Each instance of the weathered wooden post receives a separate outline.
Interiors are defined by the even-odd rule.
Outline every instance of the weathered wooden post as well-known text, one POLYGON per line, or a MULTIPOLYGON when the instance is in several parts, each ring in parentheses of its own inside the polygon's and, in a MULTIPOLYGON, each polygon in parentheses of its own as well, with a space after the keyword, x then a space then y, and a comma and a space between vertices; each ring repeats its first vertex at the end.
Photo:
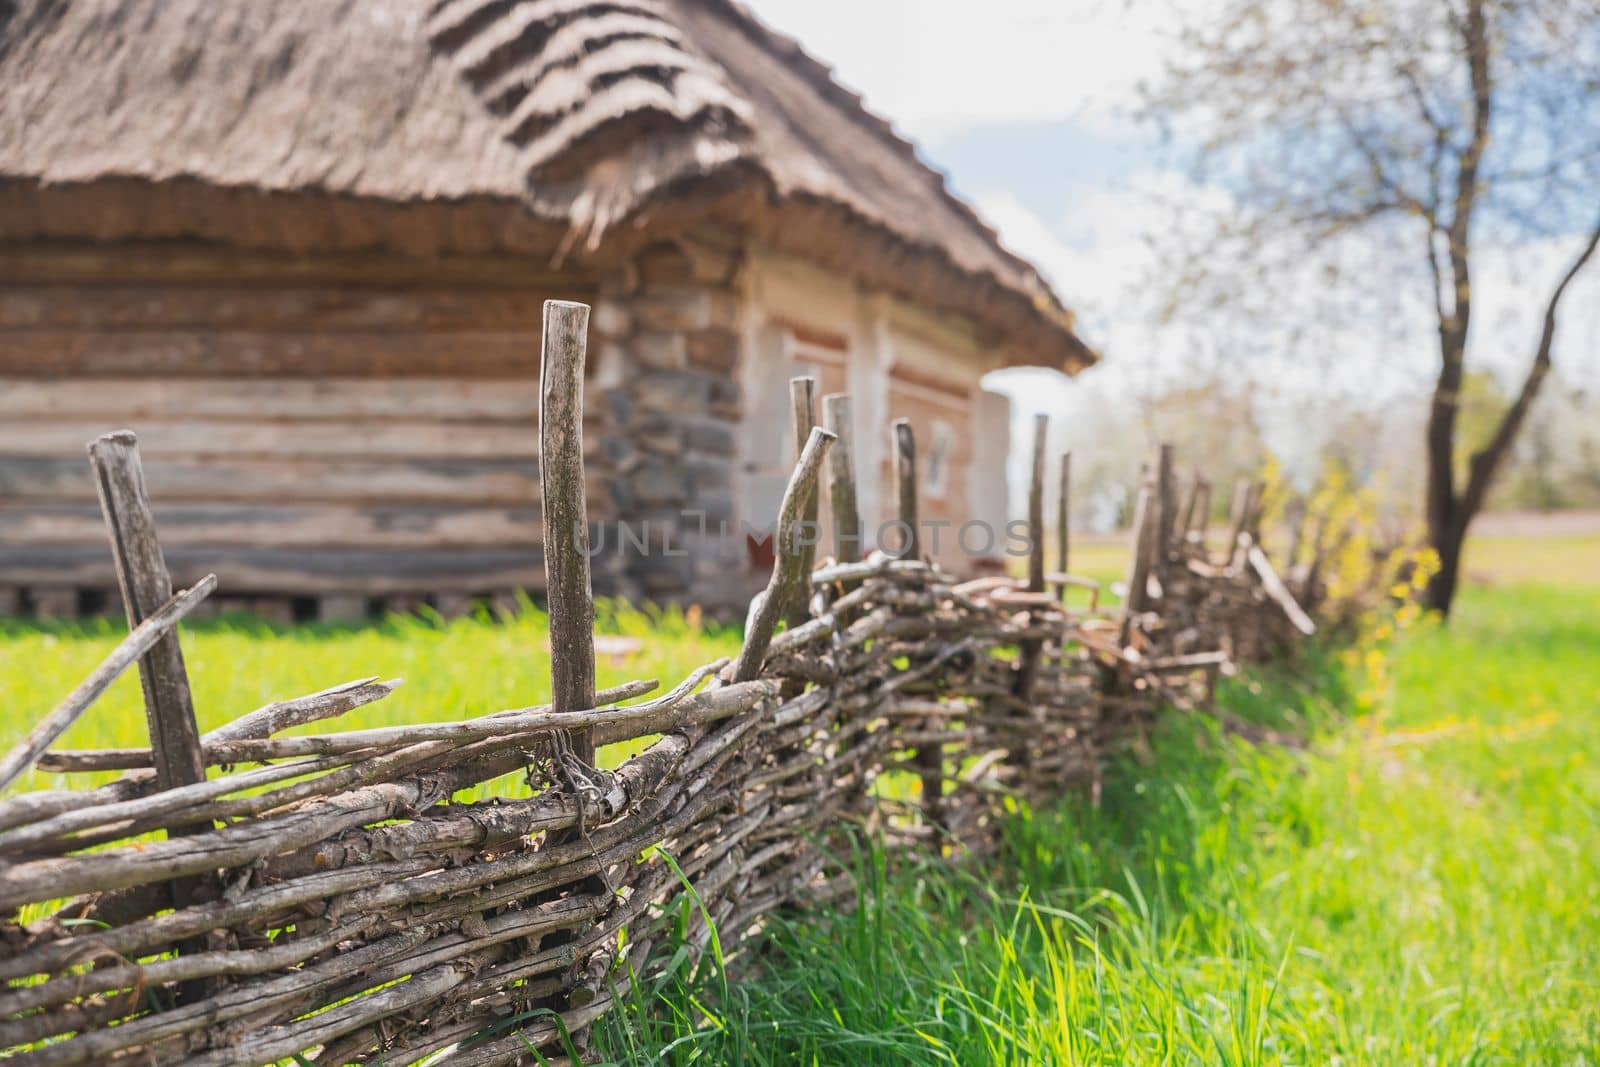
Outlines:
MULTIPOLYGON (((583 389, 589 307, 581 303, 547 300, 544 305, 539 414, 540 426, 539 466, 545 530, 544 551, 550 626, 552 706, 557 713, 592 709, 595 701, 595 658, 593 634, 593 608, 583 452, 583 389)), ((587 765, 594 765, 594 744, 589 730, 576 730, 571 737, 572 754, 587 765)))
POLYGON ((1062 453, 1060 460, 1057 519, 1057 556, 1058 570, 1063 574, 1069 574, 1070 524, 1070 497, 1071 451, 1062 453))
MULTIPOLYGON (((1037 414, 1035 423, 1028 502, 1029 565, 1028 572, 1028 592, 1041 593, 1045 591, 1044 492, 1046 473, 1046 450, 1049 427, 1049 415, 1037 414)), ((1043 653, 1043 638, 1027 638, 1020 643, 1018 669, 1013 692, 1019 701, 1031 708, 1043 653)), ((1026 768, 1032 763, 1032 748, 1025 745, 1016 750, 1015 756, 1020 766, 1026 768)))
POLYGON ((1261 528, 1266 508, 1266 494, 1267 486, 1264 480, 1256 480, 1252 485, 1252 489, 1246 530, 1254 543, 1259 543, 1261 539, 1261 528))
POLYGON ((796 464, 783 496, 774 537, 774 564, 768 586, 753 602, 747 622, 744 642, 733 670, 733 681, 740 682, 754 680, 759 676, 778 621, 784 617, 791 598, 802 595, 810 573, 804 569, 804 557, 798 544, 800 523, 804 520, 806 495, 814 494, 821 469, 835 436, 820 428, 813 428, 796 464))
POLYGON ((1192 527, 1200 495, 1201 479, 1197 471, 1189 483, 1179 524, 1174 533, 1174 552, 1179 552, 1188 544, 1190 531, 1192 527))
POLYGON ((918 495, 915 444, 913 429, 908 419, 898 419, 893 424, 896 487, 897 491, 897 519, 905 528, 907 542, 898 554, 901 559, 920 559, 920 539, 918 533, 918 495))
POLYGON ((1249 479, 1241 478, 1236 481, 1230 509, 1231 522, 1230 527, 1230 536, 1227 551, 1226 566, 1233 567, 1238 559, 1240 535, 1246 531, 1251 507, 1252 484, 1249 479))
MULTIPOLYGON (((103 435, 87 447, 109 536, 128 626, 133 630, 161 609, 173 596, 172 580, 157 538, 135 435, 128 430, 103 435)), ((168 631, 140 660, 140 676, 158 790, 192 784, 205 780, 204 765, 192 698, 177 633, 168 631)))
MULTIPOLYGON (((809 377, 795 377, 790 382, 793 428, 795 437, 797 458, 804 449, 813 429, 817 427, 815 395, 816 379, 809 377)), ((814 566, 816 546, 820 531, 818 526, 820 495, 817 484, 813 484, 804 502, 801 525, 797 530, 797 547, 801 555, 801 575, 809 576, 814 566)), ((791 627, 803 624, 809 617, 808 603, 810 590, 808 585, 789 601, 787 611, 787 621, 791 627)))
POLYGON ((825 427, 835 436, 835 443, 830 453, 828 474, 830 502, 835 530, 835 556, 840 563, 858 562, 862 555, 862 530, 856 491, 851 442, 851 408, 848 394, 830 394, 823 399, 825 427))
POLYGON ((1146 586, 1148 582, 1151 532, 1154 520, 1151 515, 1153 488, 1146 484, 1140 484, 1133 521, 1131 550, 1120 642, 1126 647, 1131 639, 1133 618, 1143 610, 1146 602, 1146 586))
POLYGON ((1176 523, 1177 496, 1174 481, 1174 445, 1164 442, 1159 445, 1156 469, 1156 496, 1157 514, 1154 557, 1152 564, 1158 574, 1163 576, 1172 551, 1174 530, 1176 523))
MULTIPOLYGON (((109 535, 117 578, 130 631, 157 616, 173 597, 172 581, 156 533, 135 434, 126 430, 104 435, 88 445, 88 453, 109 535)), ((201 741, 177 630, 170 629, 160 636, 138 662, 157 790, 166 790, 206 780, 201 741)), ((168 897, 174 910, 189 906, 204 883, 214 877, 194 876, 174 879, 168 883, 168 897)), ((206 995, 212 983, 201 981, 181 984, 178 999, 190 1002, 206 995)), ((211 822, 201 822, 168 832, 168 836, 188 836, 212 830, 211 822)), ((203 937, 186 941, 177 946, 180 955, 204 951, 208 945, 203 937)))
MULTIPOLYGON (((900 418, 892 424, 897 498, 897 521, 904 527, 906 543, 899 555, 903 559, 920 559, 919 514, 918 488, 914 431, 909 420, 900 418)), ((943 795, 943 745, 938 742, 928 742, 914 749, 912 761, 920 779, 922 812, 925 823, 937 832, 944 828, 943 795)), ((938 729, 937 722, 929 724, 931 729, 938 729)))
POLYGON ((1211 483, 1196 471, 1194 489, 1191 499, 1189 513, 1185 523, 1184 542, 1195 545, 1203 558, 1207 556, 1206 533, 1209 522, 1211 491, 1211 483))
POLYGON ((1035 416, 1035 423, 1028 502, 1028 522, 1030 543, 1028 577, 1028 591, 1037 593, 1045 591, 1044 496, 1046 450, 1050 417, 1042 413, 1035 416))

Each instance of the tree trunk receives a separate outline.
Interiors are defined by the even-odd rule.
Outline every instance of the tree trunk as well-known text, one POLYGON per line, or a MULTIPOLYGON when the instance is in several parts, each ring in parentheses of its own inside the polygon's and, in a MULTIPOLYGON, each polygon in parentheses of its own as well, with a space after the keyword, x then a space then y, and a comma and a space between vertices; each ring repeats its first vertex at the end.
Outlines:
POLYGON ((1567 289, 1600 249, 1600 220, 1589 231, 1587 242, 1557 284, 1547 302, 1534 357, 1516 398, 1501 418, 1487 446, 1471 458, 1466 486, 1458 496, 1453 487, 1455 421, 1464 357, 1464 333, 1441 330, 1443 362, 1430 417, 1428 436, 1428 543, 1438 553, 1440 569, 1430 581, 1423 598, 1424 606, 1447 619, 1459 584, 1460 561, 1468 526, 1484 505, 1496 474, 1509 454, 1550 372, 1559 308, 1567 289))
POLYGON ((1441 619, 1448 619, 1459 582, 1460 567, 1464 544, 1464 536, 1454 536, 1447 534, 1441 542, 1435 542, 1430 545, 1438 555, 1439 569, 1430 580, 1423 596, 1423 604, 1426 609, 1437 614, 1441 619))
POLYGON ((1456 588, 1461 539, 1456 532, 1465 527, 1455 484, 1454 457, 1459 400, 1464 377, 1465 335, 1458 319, 1440 325, 1441 364, 1432 399, 1426 433, 1426 512, 1428 545, 1438 554, 1441 569, 1430 582, 1424 596, 1425 607, 1447 617, 1456 588))

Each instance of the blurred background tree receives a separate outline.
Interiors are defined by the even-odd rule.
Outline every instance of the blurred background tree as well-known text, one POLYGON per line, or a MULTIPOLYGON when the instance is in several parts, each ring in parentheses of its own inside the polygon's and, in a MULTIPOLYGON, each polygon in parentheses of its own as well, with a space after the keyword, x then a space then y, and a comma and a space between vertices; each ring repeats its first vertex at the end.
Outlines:
MULTIPOLYGON (((1223 0, 1181 10, 1183 46, 1162 78, 1145 92, 1145 107, 1199 180, 1226 193, 1215 202, 1185 205, 1185 221, 1163 233, 1174 267, 1166 314, 1214 317, 1242 309, 1279 308, 1286 298, 1311 309, 1297 336, 1308 337, 1350 315, 1378 315, 1396 293, 1424 293, 1436 330, 1436 372, 1426 415, 1423 511, 1440 567, 1425 596, 1431 609, 1448 615, 1458 583, 1464 538, 1501 474, 1515 461, 1517 497, 1548 497, 1563 441, 1559 422, 1524 438, 1523 429, 1555 362, 1561 300, 1600 246, 1600 7, 1591 0, 1223 0), (1547 252, 1538 283, 1517 289, 1541 321, 1514 390, 1469 373, 1468 358, 1483 355, 1482 328, 1473 330, 1488 251, 1536 247, 1547 252), (1319 291, 1307 300, 1308 277, 1319 291)), ((1580 444, 1572 464, 1592 463, 1596 446, 1580 444)))

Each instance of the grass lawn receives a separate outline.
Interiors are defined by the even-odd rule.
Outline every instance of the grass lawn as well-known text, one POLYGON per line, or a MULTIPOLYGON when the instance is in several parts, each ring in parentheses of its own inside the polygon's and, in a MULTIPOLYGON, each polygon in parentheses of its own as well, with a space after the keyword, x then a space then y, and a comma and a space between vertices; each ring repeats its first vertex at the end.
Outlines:
MULTIPOLYGON (((614 1061, 644 1063, 887 1063, 1600 1064, 1600 537, 1550 553, 1535 541, 1475 554, 1470 568, 1502 579, 1467 591, 1448 631, 1421 624, 1383 646, 1310 656, 1293 671, 1261 672, 1226 687, 1222 700, 1234 715, 1294 730, 1305 748, 1252 747, 1202 718, 1169 717, 1143 753, 1116 766, 1098 811, 1075 801, 1015 818, 1004 857, 988 869, 885 869, 873 854, 855 855, 864 888, 854 911, 779 920, 732 978, 680 966, 602 1028, 599 1048, 614 1061)), ((396 620, 377 627, 272 629, 243 619, 198 624, 184 636, 203 729, 265 702, 368 674, 409 679, 393 698, 350 716, 352 726, 448 718, 540 702, 547 693, 548 654, 539 616, 509 622, 396 620)), ((11 711, 0 727, 3 748, 86 674, 122 632, 121 624, 37 626, 0 622, 0 675, 11 711)), ((606 632, 654 636, 645 653, 622 663, 601 659, 601 685, 641 676, 671 681, 736 646, 736 637, 682 617, 619 613, 601 621, 606 632)), ((136 681, 127 677, 65 739, 73 747, 141 744, 143 729, 136 681)), ((25 787, 55 788, 63 779, 37 773, 25 787)))
MULTIPOLYGON (((454 620, 394 616, 380 625, 272 627, 247 616, 183 623, 182 640, 200 728, 210 730, 270 701, 310 693, 358 677, 404 678, 404 684, 388 698, 338 718, 290 733, 451 720, 547 702, 549 695, 549 649, 545 615, 528 605, 517 617, 505 621, 487 616, 454 620)), ((127 631, 121 619, 69 624, 0 619, 0 691, 6 694, 9 713, 0 724, 0 752, 8 748, 91 671, 127 631)), ((641 639, 637 654, 598 657, 596 678, 601 688, 637 678, 655 678, 668 688, 700 665, 738 652, 738 632, 701 626, 695 615, 602 607, 597 611, 597 632, 641 639)), ((129 671, 57 743, 60 748, 142 747, 148 744, 137 672, 129 671)), ((48 789, 114 777, 33 773, 13 789, 48 789)), ((603 750, 614 763, 628 755, 623 745, 603 750)))

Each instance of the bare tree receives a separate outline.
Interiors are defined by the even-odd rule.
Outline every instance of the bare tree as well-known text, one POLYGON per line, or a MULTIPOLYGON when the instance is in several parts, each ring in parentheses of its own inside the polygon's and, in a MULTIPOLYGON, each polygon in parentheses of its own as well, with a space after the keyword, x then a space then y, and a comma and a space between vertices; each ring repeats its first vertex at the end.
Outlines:
POLYGON ((1323 258, 1319 280, 1333 295, 1356 302, 1400 290, 1425 294, 1436 327, 1437 369, 1425 434, 1427 536, 1441 563, 1426 596, 1429 607, 1448 615, 1456 591, 1464 539, 1551 369, 1561 302, 1600 246, 1600 10, 1594 0, 1224 0, 1183 30, 1180 57, 1146 96, 1146 106, 1204 182, 1226 193, 1226 210, 1215 213, 1188 271, 1176 272, 1185 299, 1211 310, 1225 305, 1225 290, 1259 299, 1290 278, 1302 286, 1307 262, 1323 258), (1475 290, 1486 249, 1528 248, 1539 241, 1567 250, 1529 312, 1544 311, 1527 370, 1485 445, 1457 472, 1459 400, 1469 357, 1484 345, 1472 328, 1475 290))

